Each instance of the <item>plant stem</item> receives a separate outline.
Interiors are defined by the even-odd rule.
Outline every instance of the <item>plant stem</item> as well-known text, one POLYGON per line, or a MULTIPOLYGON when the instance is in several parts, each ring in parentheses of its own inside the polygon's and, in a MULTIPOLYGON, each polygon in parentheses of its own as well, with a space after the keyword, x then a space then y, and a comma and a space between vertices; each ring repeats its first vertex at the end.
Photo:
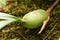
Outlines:
POLYGON ((54 5, 50 5, 52 6, 48 8, 47 11, 49 13, 48 18, 44 21, 42 26, 39 32, 37 33, 39 34, 43 31, 47 24, 50 19, 50 14, 54 7, 58 4, 59 0, 57 0, 52 4, 54 5))
POLYGON ((59 0, 57 0, 51 5, 52 6, 48 8, 47 11, 48 13, 52 13, 51 12, 56 5, 58 4, 59 0))

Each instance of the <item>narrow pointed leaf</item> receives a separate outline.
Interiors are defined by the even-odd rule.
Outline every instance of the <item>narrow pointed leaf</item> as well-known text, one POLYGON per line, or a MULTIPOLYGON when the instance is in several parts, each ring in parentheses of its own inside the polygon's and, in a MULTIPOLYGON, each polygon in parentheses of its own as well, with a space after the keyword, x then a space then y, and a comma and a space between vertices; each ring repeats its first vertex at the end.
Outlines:
POLYGON ((18 21, 21 21, 20 18, 18 18, 14 16, 4 13, 0 12, 0 29, 1 29, 5 26, 12 22, 20 20, 18 21))
POLYGON ((16 20, 13 19, 9 20, 10 19, 4 21, 0 21, 0 29, 1 29, 10 23, 16 20))

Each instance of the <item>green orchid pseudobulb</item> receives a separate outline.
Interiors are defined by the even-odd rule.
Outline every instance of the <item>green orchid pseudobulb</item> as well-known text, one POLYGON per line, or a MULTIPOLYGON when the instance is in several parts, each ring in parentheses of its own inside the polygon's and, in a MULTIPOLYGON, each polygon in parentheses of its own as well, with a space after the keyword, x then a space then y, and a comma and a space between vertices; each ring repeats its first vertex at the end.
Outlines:
POLYGON ((48 13, 45 11, 41 9, 39 9, 28 13, 24 16, 23 17, 22 19, 8 14, 4 13, 1 13, 0 11, 0 19, 4 19, 5 20, 1 20, 0 23, 0 29, 7 25, 8 24, 12 22, 21 22, 23 26, 23 27, 32 29, 35 28, 36 28, 42 25, 42 24, 48 17, 48 13))
POLYGON ((48 18, 48 14, 45 10, 39 9, 28 13, 23 17, 22 21, 24 21, 24 23, 22 25, 27 28, 32 28, 30 29, 35 28, 36 28, 42 25, 43 22, 48 18))

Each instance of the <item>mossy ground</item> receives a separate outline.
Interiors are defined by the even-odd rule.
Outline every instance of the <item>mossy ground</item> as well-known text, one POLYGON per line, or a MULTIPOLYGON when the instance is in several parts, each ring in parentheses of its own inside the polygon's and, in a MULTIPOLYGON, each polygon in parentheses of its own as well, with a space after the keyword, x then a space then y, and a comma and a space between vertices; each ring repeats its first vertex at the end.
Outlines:
MULTIPOLYGON (((51 14, 51 16, 50 20, 47 25, 46 27, 41 34, 37 35, 39 34, 37 34, 40 29, 41 28, 33 29, 29 29, 22 27, 22 25, 20 23, 16 22, 14 22, 8 25, 0 31, 0 40, 58 40, 60 37, 60 3, 58 3, 58 5, 54 8, 50 14, 51 14)), ((5 12, 15 16, 20 17, 22 18, 25 14, 31 11, 38 9, 42 9, 47 10, 49 6, 50 7, 52 5, 55 0, 14 0, 12 4, 8 6, 7 4, 7 6, 8 8, 4 11, 1 12, 5 12)))

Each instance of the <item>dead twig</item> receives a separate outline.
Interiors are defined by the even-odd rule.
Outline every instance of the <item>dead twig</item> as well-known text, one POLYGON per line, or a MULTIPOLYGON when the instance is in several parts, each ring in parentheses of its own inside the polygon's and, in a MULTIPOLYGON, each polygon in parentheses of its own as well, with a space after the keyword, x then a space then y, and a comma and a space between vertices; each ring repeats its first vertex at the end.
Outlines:
POLYGON ((48 18, 44 21, 42 26, 39 32, 37 33, 39 34, 43 31, 47 24, 50 18, 50 13, 57 4, 58 4, 59 0, 56 0, 51 7, 48 8, 47 12, 49 13, 48 18))

